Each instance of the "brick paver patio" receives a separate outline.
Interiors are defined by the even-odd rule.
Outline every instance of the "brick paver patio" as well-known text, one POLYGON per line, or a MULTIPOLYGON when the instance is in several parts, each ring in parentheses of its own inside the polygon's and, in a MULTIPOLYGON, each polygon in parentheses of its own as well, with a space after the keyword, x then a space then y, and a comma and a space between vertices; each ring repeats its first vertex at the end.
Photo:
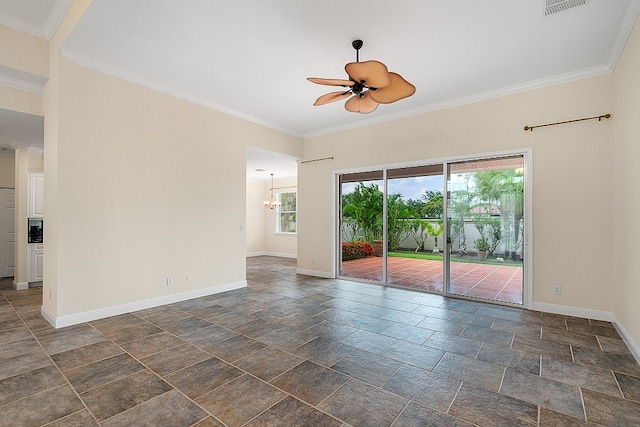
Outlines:
MULTIPOLYGON (((522 304, 522 266, 477 264, 471 263, 451 262, 451 280, 450 293, 460 295, 504 302, 522 304)), ((443 261, 388 257, 388 284, 393 286, 410 289, 438 293, 443 293, 443 261)), ((342 265, 342 276, 346 277, 377 281, 382 282, 382 257, 369 257, 363 259, 344 261, 342 265)))

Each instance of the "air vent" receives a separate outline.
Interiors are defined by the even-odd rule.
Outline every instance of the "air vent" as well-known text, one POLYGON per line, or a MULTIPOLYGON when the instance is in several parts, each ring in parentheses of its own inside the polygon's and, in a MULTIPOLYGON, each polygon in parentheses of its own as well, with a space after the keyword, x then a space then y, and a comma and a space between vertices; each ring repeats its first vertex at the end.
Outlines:
POLYGON ((545 0, 545 8, 544 15, 546 16, 572 8, 579 6, 585 5, 589 0, 545 0))

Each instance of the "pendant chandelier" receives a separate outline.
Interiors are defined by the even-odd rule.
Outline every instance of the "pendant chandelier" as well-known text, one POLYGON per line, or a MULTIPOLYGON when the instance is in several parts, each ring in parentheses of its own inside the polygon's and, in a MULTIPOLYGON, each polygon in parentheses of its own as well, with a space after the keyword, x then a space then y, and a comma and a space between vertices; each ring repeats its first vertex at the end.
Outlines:
POLYGON ((280 201, 276 201, 275 199, 274 192, 274 175, 275 174, 271 173, 271 186, 270 190, 271 190, 270 200, 267 200, 263 201, 263 205, 267 208, 271 209, 272 210, 277 207, 278 207, 282 204, 280 201))

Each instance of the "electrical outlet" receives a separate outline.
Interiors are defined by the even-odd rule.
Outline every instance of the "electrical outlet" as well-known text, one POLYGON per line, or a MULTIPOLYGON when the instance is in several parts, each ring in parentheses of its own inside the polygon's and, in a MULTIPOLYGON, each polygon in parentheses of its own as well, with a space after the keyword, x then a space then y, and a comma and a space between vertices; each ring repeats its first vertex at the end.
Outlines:
POLYGON ((187 274, 186 277, 186 282, 190 282, 192 281, 192 277, 191 274, 187 274))
POLYGON ((166 285, 168 286, 172 286, 173 284, 173 277, 167 277, 166 280, 166 285))
POLYGON ((553 287, 554 293, 555 294, 562 294, 562 287, 560 285, 556 285, 553 287))

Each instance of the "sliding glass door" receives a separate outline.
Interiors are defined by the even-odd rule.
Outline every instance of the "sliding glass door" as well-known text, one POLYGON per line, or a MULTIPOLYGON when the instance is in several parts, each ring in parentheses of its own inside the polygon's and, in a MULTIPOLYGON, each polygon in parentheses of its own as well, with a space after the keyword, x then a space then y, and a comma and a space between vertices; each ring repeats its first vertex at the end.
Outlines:
POLYGON ((518 304, 523 304, 525 221, 524 198, 524 156, 514 156, 449 163, 447 169, 447 216, 448 232, 446 268, 448 272, 447 294, 518 304))
POLYGON ((524 155, 509 156, 353 173, 339 175, 339 223, 340 239, 339 276, 375 282, 380 284, 442 294, 514 304, 524 304, 525 202, 524 155))
POLYGON ((340 244, 340 276, 381 282, 385 280, 383 259, 386 255, 384 249, 383 229, 384 207, 384 171, 366 172, 341 175, 339 181, 339 200, 340 212, 339 216, 340 244))
POLYGON ((443 293, 443 233, 444 229, 443 218, 443 164, 391 169, 387 169, 387 246, 388 250, 386 283, 394 286, 438 293, 443 293))

